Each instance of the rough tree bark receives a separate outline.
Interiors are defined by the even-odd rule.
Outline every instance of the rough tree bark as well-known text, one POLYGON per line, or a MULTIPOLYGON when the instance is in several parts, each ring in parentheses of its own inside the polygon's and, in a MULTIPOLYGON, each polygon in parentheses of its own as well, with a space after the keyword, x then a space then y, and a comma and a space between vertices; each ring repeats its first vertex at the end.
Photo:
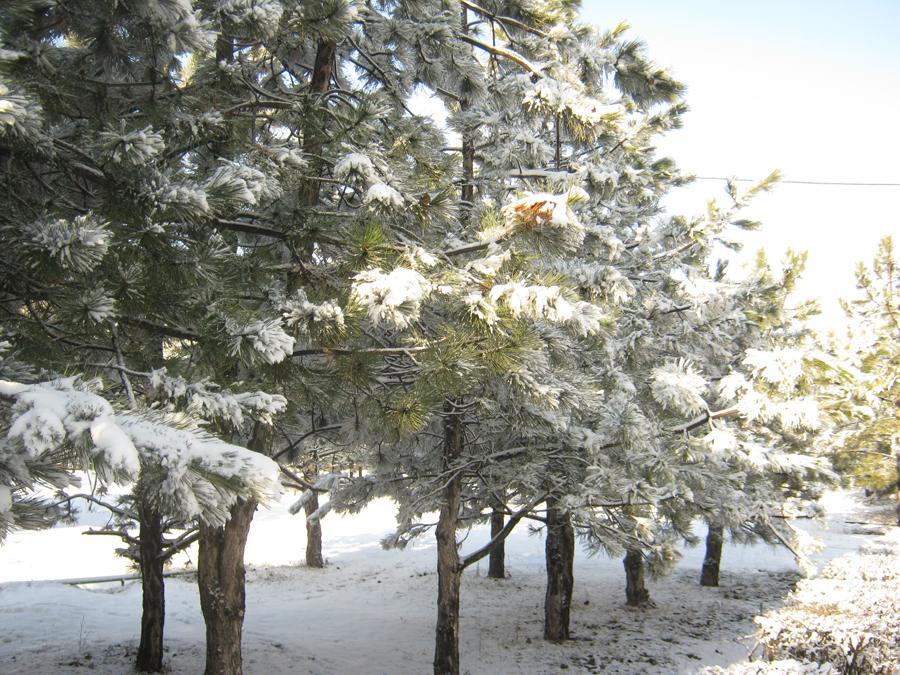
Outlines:
POLYGON ((139 541, 138 545, 142 587, 142 608, 140 641, 137 654, 136 664, 138 671, 151 672, 161 672, 163 665, 163 643, 165 612, 165 592, 163 572, 164 564, 162 532, 162 517, 154 507, 143 500, 138 500, 139 530, 139 541))
MULTIPOLYGON (((443 492, 438 524, 436 530, 438 586, 438 605, 433 666, 435 675, 458 675, 460 669, 458 644, 459 638, 459 618, 461 567, 456 538, 460 505, 461 479, 455 474, 447 483, 443 492)), ((451 403, 445 407, 444 437, 442 465, 444 471, 449 470, 462 451, 462 424, 458 414, 451 403)))
MULTIPOLYGON (((239 500, 231 509, 229 521, 222 527, 213 527, 201 522, 199 527, 198 580, 202 612, 206 626, 206 658, 205 675, 242 675, 241 635, 245 609, 245 582, 244 551, 250 526, 257 504, 255 500, 239 500)), ((257 421, 247 448, 267 454, 271 444, 272 428, 257 421)))
POLYGON ((562 511, 556 498, 550 496, 547 500, 547 530, 545 546, 547 583, 545 602, 544 638, 550 641, 559 642, 569 639, 571 602, 574 586, 574 558, 575 548, 574 531, 569 514, 562 511))
MULTIPOLYGON (((314 568, 324 568, 325 565, 322 553, 322 530, 320 521, 311 522, 308 518, 312 514, 319 508, 318 494, 314 493, 313 498, 304 504, 304 511, 307 518, 306 523, 306 531, 307 537, 305 558, 306 556, 306 566, 314 568)), ((310 483, 314 483, 317 477, 317 471, 307 472, 305 477, 310 483)))
POLYGON ((231 510, 231 518, 224 527, 213 527, 200 523, 198 563, 198 581, 202 611, 206 625, 206 660, 205 675, 242 675, 241 633, 245 610, 245 573, 243 558, 247 536, 257 502, 241 500, 231 510))
MULTIPOLYGON (((322 175, 323 166, 321 156, 323 144, 322 129, 317 126, 312 115, 307 114, 308 122, 304 125, 303 150, 309 157, 308 173, 312 177, 301 184, 301 202, 307 206, 314 207, 319 203, 320 183, 316 178, 322 175)), ((332 79, 336 52, 336 42, 331 40, 319 40, 309 87, 311 94, 323 94, 327 92, 332 79)))
MULTIPOLYGON (((505 540, 500 540, 490 549, 489 558, 488 577, 495 579, 505 579, 505 540)), ((504 512, 501 505, 495 505, 492 510, 490 522, 490 530, 492 539, 498 536, 504 526, 504 512)))
POLYGON ((623 561, 626 573, 626 592, 627 604, 630 606, 641 606, 647 604, 650 598, 648 590, 645 585, 643 560, 641 552, 636 550, 628 550, 623 561))
MULTIPOLYGON (((323 131, 315 122, 314 116, 308 110, 306 124, 304 125, 302 149, 309 157, 309 178, 301 182, 300 202, 309 208, 318 206, 320 193, 320 181, 316 179, 322 175, 323 163, 321 157, 323 145, 323 131)), ((319 40, 310 83, 310 93, 322 95, 327 92, 332 79, 336 52, 336 42, 329 40, 319 40)), ((322 530, 320 522, 312 523, 306 519, 306 563, 309 568, 324 568, 324 559, 322 555, 322 530)), ((316 493, 312 499, 304 505, 304 511, 307 518, 319 508, 318 497, 316 493)), ((307 481, 314 483, 318 477, 318 464, 314 462, 303 474, 307 481)), ((288 288, 293 289, 293 279, 288 281, 288 288)))
POLYGON ((700 582, 702 586, 714 587, 719 585, 719 577, 724 535, 724 529, 720 526, 709 525, 706 541, 706 551, 702 569, 700 582))
MULTIPOLYGON (((435 675, 458 675, 460 671, 459 652, 459 615, 461 578, 462 570, 456 538, 460 506, 461 478, 456 474, 445 484, 436 532, 437 548, 438 600, 433 667, 435 675)), ((451 401, 445 407, 442 471, 448 471, 462 452, 462 425, 459 413, 451 401)), ((473 164, 469 166, 464 158, 463 181, 461 192, 461 219, 466 220, 471 204, 472 186, 471 179, 473 164)), ((462 7, 462 31, 468 31, 466 9, 462 7)), ((464 107, 468 104, 464 101, 460 104, 464 107)))
MULTIPOLYGON (((467 127, 462 130, 461 139, 463 181, 461 187, 461 209, 460 216, 464 223, 468 220, 470 212, 474 204, 475 186, 474 182, 475 156, 476 149, 475 140, 475 130, 467 127)), ((464 35, 469 33, 469 27, 467 17, 467 11, 464 6, 461 10, 461 29, 464 35)), ((460 108, 464 111, 470 108, 471 102, 464 95, 460 100, 460 108)))
POLYGON ((896 507, 897 525, 900 526, 900 449, 895 449, 896 456, 895 454, 896 463, 895 461, 896 475, 896 490, 895 494, 896 500, 896 507))

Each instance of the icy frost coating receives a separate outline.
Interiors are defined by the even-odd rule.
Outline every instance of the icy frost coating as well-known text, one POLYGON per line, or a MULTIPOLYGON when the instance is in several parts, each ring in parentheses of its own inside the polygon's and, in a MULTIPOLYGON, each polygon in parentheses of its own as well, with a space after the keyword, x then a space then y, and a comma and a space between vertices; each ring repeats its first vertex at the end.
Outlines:
POLYGON ((707 388, 707 382, 690 362, 680 360, 674 363, 659 367, 652 371, 652 379, 651 390, 654 398, 665 407, 687 415, 695 415, 707 409, 707 405, 704 398, 704 393, 707 388))
POLYGON ((128 167, 139 168, 154 161, 165 149, 165 143, 162 135, 151 127, 151 126, 129 132, 113 132, 101 133, 99 137, 104 155, 110 162, 128 167))
POLYGON ((30 385, 0 380, 0 396, 16 399, 8 438, 19 441, 27 454, 35 457, 69 443, 85 447, 101 471, 110 471, 118 476, 135 479, 143 464, 160 467, 165 473, 160 497, 163 507, 183 518, 199 518, 215 526, 227 521, 230 507, 241 497, 250 497, 265 502, 280 494, 278 465, 263 455, 219 440, 201 431, 186 418, 171 416, 155 419, 134 414, 116 414, 108 401, 79 387, 85 387, 73 377, 30 385))
POLYGON ((26 452, 33 457, 46 453, 68 441, 75 442, 89 436, 100 460, 115 471, 120 471, 130 476, 136 475, 140 467, 139 455, 133 443, 117 426, 113 420, 113 410, 108 401, 92 393, 76 389, 77 382, 73 377, 29 386, 7 381, 0 381, 0 395, 15 398, 14 418, 7 435, 12 439, 19 439, 26 452))
POLYGON ((80 273, 89 273, 100 263, 107 252, 111 235, 105 224, 99 221, 91 214, 79 215, 72 220, 58 219, 48 222, 40 221, 27 226, 33 248, 47 256, 64 269, 80 273))
POLYGON ((367 190, 362 203, 369 204, 375 202, 389 208, 402 208, 404 204, 404 200, 401 194, 394 188, 382 182, 376 182, 367 190))
MULTIPOLYGON (((767 658, 795 658, 806 666, 810 663, 829 665, 836 672, 875 673, 895 672, 900 665, 900 624, 897 620, 900 594, 900 537, 896 528, 889 534, 872 541, 856 553, 849 554, 830 562, 818 577, 801 581, 786 606, 757 617, 759 637, 767 658), (854 663, 855 669, 847 669, 850 663, 854 663)), ((796 672, 806 672, 799 667, 796 672)))
POLYGON ((500 226, 486 229, 480 236, 483 241, 497 241, 506 238, 515 233, 540 232, 543 228, 548 228, 558 244, 567 250, 573 250, 583 242, 586 230, 570 207, 570 200, 581 200, 581 191, 576 190, 570 193, 558 194, 542 192, 530 193, 505 205, 501 210, 504 221, 500 226))
POLYGON ((207 378, 196 382, 189 382, 181 376, 170 376, 165 367, 150 372, 149 383, 157 399, 171 406, 186 400, 188 413, 209 421, 221 421, 229 423, 235 428, 239 428, 244 422, 246 412, 251 412, 263 419, 270 419, 272 415, 283 411, 287 404, 285 397, 261 391, 234 393, 227 389, 223 389, 207 378))
POLYGON ((245 351, 245 346, 249 343, 250 349, 247 353, 251 358, 256 357, 269 364, 279 363, 292 354, 294 346, 294 338, 289 335, 281 328, 280 323, 276 318, 267 320, 254 320, 240 327, 230 320, 226 327, 231 335, 230 351, 232 355, 237 355, 245 351))
POLYGON ((376 175, 374 166, 371 160, 366 156, 359 153, 349 153, 337 162, 333 170, 333 176, 338 180, 345 181, 352 173, 356 173, 369 181, 374 180, 376 175))
POLYGON ((760 377, 764 380, 777 386, 787 384, 793 385, 799 378, 803 371, 804 353, 798 349, 781 348, 770 350, 748 349, 744 359, 744 364, 753 369, 754 375, 760 377))
POLYGON ((419 273, 411 269, 399 267, 386 274, 380 270, 374 269, 358 274, 353 278, 355 282, 351 294, 351 299, 365 309, 370 320, 376 325, 384 325, 400 329, 406 328, 419 318, 422 303, 432 291, 431 283, 419 273))
POLYGON ((581 336, 593 335, 599 332, 604 318, 601 310, 591 303, 579 300, 571 301, 565 297, 564 291, 558 286, 529 285, 518 282, 494 285, 486 297, 477 292, 472 292, 463 299, 471 314, 492 325, 498 320, 497 310, 503 305, 514 317, 524 316, 568 326, 581 336))

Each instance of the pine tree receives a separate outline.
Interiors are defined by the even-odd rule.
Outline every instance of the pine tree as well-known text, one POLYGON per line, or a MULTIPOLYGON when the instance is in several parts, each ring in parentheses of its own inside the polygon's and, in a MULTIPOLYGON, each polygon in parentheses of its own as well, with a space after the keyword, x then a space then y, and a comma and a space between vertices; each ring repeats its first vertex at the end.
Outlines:
POLYGON ((744 486, 728 502, 719 502, 713 510, 704 505, 701 515, 709 524, 706 555, 701 575, 701 585, 718 586, 721 556, 726 527, 738 542, 761 537, 768 542, 787 545, 803 560, 796 534, 787 524, 791 515, 817 499, 823 487, 829 483, 831 475, 824 463, 824 455, 818 451, 823 419, 816 402, 817 381, 822 368, 821 355, 813 340, 808 319, 819 311, 816 302, 796 300, 792 293, 805 267, 806 255, 788 251, 780 275, 774 272, 761 251, 750 276, 752 284, 743 309, 749 321, 736 344, 738 358, 718 384, 719 402, 723 407, 737 399, 733 422, 725 434, 719 429, 711 430, 710 444, 726 446, 731 442, 728 432, 744 444, 746 455, 726 456, 734 475, 741 477, 744 486))
MULTIPOLYGON (((576 254, 543 259, 539 269, 578 288, 584 298, 605 306, 615 328, 594 345, 595 360, 581 359, 579 370, 595 374, 589 381, 604 383, 605 400, 596 411, 586 399, 577 406, 584 417, 570 416, 556 441, 580 463, 554 460, 552 451, 541 454, 547 465, 529 469, 543 475, 551 468, 567 499, 552 502, 578 514, 598 546, 648 551, 650 560, 666 565, 679 538, 690 539, 691 516, 705 509, 692 498, 703 483, 729 473, 724 463, 704 451, 699 459, 687 455, 690 431, 719 426, 736 411, 709 409, 716 392, 706 389, 700 370, 716 381, 738 363, 753 339, 746 320, 754 314, 752 299, 766 288, 761 278, 744 282, 715 278, 707 268, 714 243, 732 244, 728 226, 755 227, 755 223, 739 218, 738 212, 755 193, 771 187, 772 178, 742 196, 730 186, 732 206, 722 211, 713 205, 703 219, 662 218, 658 202, 666 190, 682 181, 670 161, 653 157, 652 136, 678 125, 680 86, 646 60, 638 42, 623 39, 624 26, 602 36, 576 24, 573 14, 562 14, 567 29, 557 28, 549 41, 539 30, 530 52, 517 45, 528 61, 542 63, 541 79, 498 75, 489 84, 493 95, 484 99, 488 111, 470 108, 460 112, 459 128, 480 115, 483 152, 476 186, 502 202, 511 179, 521 180, 550 200, 555 191, 584 192, 576 209, 583 223, 603 223, 604 227, 588 226, 576 254), (619 95, 618 104, 609 104, 610 79, 619 95), (522 113, 516 104, 523 99, 527 105, 522 113), (599 514, 594 505, 608 504, 599 514), (706 409, 706 419, 695 418, 706 409)), ((771 485, 765 502, 777 511, 786 496, 771 485)), ((548 540, 548 564, 569 548, 548 540)), ((548 592, 561 605, 547 616, 559 616, 567 606, 566 593, 548 592)), ((724 491, 703 501, 709 505, 729 491, 739 494, 743 486, 732 481, 724 491)), ((742 439, 771 435, 750 425, 742 431, 742 439)), ((787 460, 776 453, 761 475, 787 460)), ((792 471, 808 475, 810 467, 801 459, 792 471)), ((747 526, 754 515, 745 512, 735 521, 747 526)), ((570 587, 561 577, 549 580, 549 586, 570 587)), ((565 636, 567 627, 547 631, 548 635, 565 636)), ((592 387, 583 383, 576 390, 586 394, 592 387)), ((551 565, 563 574, 570 565, 551 565)), ((547 528, 550 540, 557 528, 547 528)))
MULTIPOLYGON (((133 415, 183 414, 247 448, 294 462, 304 475, 289 470, 311 527, 331 506, 352 511, 374 496, 391 495, 399 504, 399 528, 388 543, 401 546, 426 530, 421 514, 438 511, 438 615, 434 670, 457 673, 461 571, 492 552, 524 517, 547 523, 546 638, 561 641, 569 634, 575 530, 582 530, 592 547, 666 563, 696 517, 742 491, 733 462, 755 463, 754 427, 722 441, 734 400, 714 387, 734 369, 769 372, 742 357, 754 283, 724 280, 708 270, 708 257, 730 225, 750 226, 728 209, 695 220, 665 217, 659 204, 667 189, 685 179, 651 147, 655 136, 679 124, 682 87, 650 62, 622 25, 605 34, 579 23, 573 3, 468 2, 298 3, 267 0, 37 3, 21 0, 3 9, 1 140, 5 159, 2 232, 14 255, 1 280, 10 342, 25 360, 59 372, 106 376, 106 395, 133 415), (504 511, 507 518, 486 547, 461 555, 457 531, 504 511), (346 461, 369 469, 364 477, 318 475, 330 444, 343 447, 346 461), (445 104, 450 129, 411 113, 407 101, 418 90, 445 104)), ((244 609, 242 551, 259 491, 232 492, 214 483, 215 496, 240 494, 199 524, 201 604, 207 623, 207 673, 241 672, 240 633, 244 609)), ((165 477, 144 461, 134 495, 154 540, 161 511, 143 495, 167 494, 165 477)), ((734 523, 765 517, 782 502, 765 478, 782 456, 765 458, 752 473, 761 513, 736 512, 734 523)), ((758 396, 740 410, 748 422, 761 418, 758 396)), ((730 395, 753 389, 733 380, 730 395)))
MULTIPOLYGON (((125 469, 136 485, 130 500, 140 523, 139 546, 146 599, 138 666, 152 671, 162 668, 162 522, 200 520, 201 560, 216 546, 203 532, 230 531, 229 519, 237 513, 248 523, 257 502, 277 490, 275 465, 258 454, 207 438, 196 424, 206 421, 208 430, 246 445, 250 429, 270 426, 272 415, 285 407, 285 398, 258 390, 272 384, 278 364, 291 355, 294 340, 283 330, 281 312, 266 295, 276 275, 265 266, 282 253, 265 249, 251 208, 264 212, 296 181, 288 175, 303 163, 296 149, 273 134, 254 138, 255 125, 241 111, 259 109, 240 69, 232 64, 212 29, 240 21, 240 12, 222 12, 172 0, 113 5, 86 1, 71 3, 8 2, 2 9, 4 102, 3 235, 6 253, 2 285, 7 337, 23 359, 56 374, 81 374, 84 379, 36 383, 18 393, 12 430, 22 425, 38 386, 81 401, 81 390, 98 387, 132 423, 116 423, 122 430, 99 454, 124 453, 133 445, 138 453, 125 469), (93 385, 95 375, 105 376, 105 385, 93 385)), ((84 431, 65 427, 68 435, 55 440, 83 446, 84 431)), ((91 398, 101 426, 112 412, 91 398)), ((241 610, 225 620, 240 627, 241 610)), ((95 457, 95 469, 112 476, 95 457)), ((222 652, 212 644, 213 659, 222 652)))
POLYGON ((827 351, 845 367, 831 369, 823 386, 822 400, 836 427, 833 442, 836 468, 853 477, 857 483, 877 492, 895 492, 897 503, 897 521, 900 525, 900 451, 898 447, 900 396, 900 386, 897 375, 900 370, 900 348, 897 341, 900 336, 900 278, 891 237, 885 237, 880 242, 870 267, 859 262, 856 271, 858 293, 854 299, 841 301, 851 325, 846 341, 833 340, 827 351))
MULTIPOLYGON (((386 314, 386 306, 399 308, 411 295, 386 298, 385 273, 362 275, 350 296, 369 301, 368 316, 396 329, 417 328, 415 361, 400 360, 390 372, 412 392, 380 412, 397 423, 396 436, 370 446, 368 480, 348 485, 337 499, 356 504, 363 494, 389 493, 401 502, 401 526, 391 542, 400 545, 425 529, 416 521, 422 512, 439 509, 439 615, 435 670, 443 673, 459 668, 456 646, 460 569, 484 551, 459 558, 453 533, 460 524, 483 520, 498 501, 520 505, 489 549, 541 501, 549 504, 547 637, 565 639, 571 594, 571 518, 590 534, 596 547, 642 551, 655 562, 670 562, 678 539, 690 537, 690 520, 705 507, 692 498, 701 484, 718 480, 731 469, 702 446, 699 460, 686 453, 697 443, 687 433, 726 416, 708 405, 714 394, 700 368, 719 379, 738 361, 747 305, 756 285, 709 279, 707 257, 730 223, 749 228, 732 210, 712 210, 705 219, 660 218, 659 200, 668 187, 681 181, 670 162, 653 157, 652 136, 679 123, 678 85, 644 59, 638 43, 623 39, 624 26, 604 36, 574 24, 571 10, 549 5, 541 16, 548 30, 535 27, 533 14, 496 13, 466 5, 497 32, 463 33, 463 41, 487 52, 487 78, 467 71, 465 97, 437 77, 433 87, 448 103, 451 125, 461 133, 462 219, 439 224, 458 241, 442 251, 425 232, 418 239, 439 261, 422 272, 443 275, 444 298, 415 297, 413 320, 386 314), (462 335, 452 289, 475 282, 475 289, 464 294, 468 322, 462 335), (427 336, 438 327, 445 338, 439 350, 427 336), (444 396, 423 409, 436 384, 444 396), (610 104, 610 83, 621 100, 610 104)), ((396 283, 417 291, 425 284, 395 269, 396 283)), ((743 488, 734 480, 704 503, 743 488)), ((767 496, 773 506, 780 504, 773 490, 767 496)))

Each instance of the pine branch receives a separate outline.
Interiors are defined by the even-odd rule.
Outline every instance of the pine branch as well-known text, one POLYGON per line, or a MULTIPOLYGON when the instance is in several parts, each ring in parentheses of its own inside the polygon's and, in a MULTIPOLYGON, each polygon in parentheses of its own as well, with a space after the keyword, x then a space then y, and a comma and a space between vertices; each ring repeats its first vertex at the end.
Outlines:
POLYGON ((114 353, 114 349, 110 347, 94 345, 83 343, 64 337, 63 331, 57 327, 46 323, 37 312, 31 302, 27 300, 24 302, 28 309, 27 316, 34 319, 39 325, 43 331, 52 341, 71 346, 78 349, 83 349, 110 352, 114 353), (60 335, 53 335, 56 331, 60 335))
POLYGON ((357 51, 362 56, 371 64, 372 69, 366 67, 355 60, 349 59, 357 66, 373 75, 377 73, 380 77, 381 81, 394 97, 396 102, 411 116, 416 117, 405 103, 402 96, 397 92, 394 84, 372 56, 369 55, 351 36, 347 35, 346 38, 357 51))
POLYGON ((115 536, 120 538, 127 543, 137 547, 140 542, 137 538, 127 534, 126 530, 118 530, 105 528, 98 530, 91 529, 82 533, 83 535, 92 536, 115 536))
POLYGON ((187 329, 154 322, 149 320, 136 317, 123 316, 119 315, 118 319, 123 322, 139 326, 167 336, 182 339, 196 341, 200 341, 200 335, 187 329))
POLYGON ((463 41, 469 44, 494 55, 503 57, 516 63, 528 71, 531 72, 534 78, 543 78, 544 76, 540 69, 523 56, 514 51, 501 47, 490 45, 477 39, 463 33, 457 33, 457 37, 463 41))
POLYGON ((322 355, 326 356, 337 355, 347 356, 361 354, 405 354, 421 352, 431 348, 427 346, 393 347, 371 348, 361 348, 357 349, 345 348, 331 348, 327 347, 319 348, 308 348, 296 350, 291 354, 294 356, 299 356, 322 355))
POLYGON ((125 365, 125 360, 121 348, 118 336, 118 332, 115 323, 111 321, 111 327, 112 343, 115 350, 115 355, 118 367, 118 371, 129 402, 129 407, 133 410, 137 410, 137 404, 132 386, 125 365))
POLYGON ((285 467, 279 464, 279 468, 282 473, 290 478, 298 484, 298 487, 306 490, 313 490, 319 492, 327 492, 327 490, 318 489, 311 483, 285 467))
POLYGON ((254 235, 272 238, 280 240, 286 240, 288 235, 284 232, 240 221, 225 219, 215 219, 214 223, 218 226, 224 229, 254 235))
POLYGON ((124 508, 115 506, 97 498, 92 495, 83 493, 79 493, 68 496, 50 506, 54 507, 69 503, 75 499, 81 498, 103 507, 115 514, 130 519, 137 520, 137 515, 133 512, 124 508))
POLYGON ((466 245, 453 249, 448 250, 443 252, 443 255, 447 257, 452 257, 486 249, 492 244, 497 242, 497 240, 493 241, 466 245))
POLYGON ((108 363, 99 363, 89 362, 84 364, 85 367, 92 367, 102 369, 109 369, 123 372, 135 376, 147 378, 152 377, 150 372, 137 371, 120 365, 108 363))
POLYGON ((165 542, 165 549, 159 556, 161 560, 166 561, 170 559, 179 552, 187 548, 199 539, 199 528, 195 527, 186 531, 175 539, 165 542))
POLYGON ((530 513, 533 508, 546 499, 549 495, 544 494, 528 503, 527 505, 513 514, 509 519, 502 530, 484 546, 465 557, 460 561, 458 569, 461 571, 476 562, 484 558, 490 553, 494 546, 506 539, 511 533, 520 520, 530 513))
POLYGON ((547 33, 514 18, 507 16, 498 14, 476 4, 468 0, 460 0, 461 5, 491 20, 511 26, 523 31, 539 37, 546 38, 550 37, 547 33))
MULTIPOLYGON (((337 424, 316 428, 302 435, 287 446, 283 448, 271 456, 272 459, 277 461, 280 457, 290 452, 305 439, 316 434, 341 429, 343 425, 337 424)), ((287 474, 293 479, 297 480, 293 475, 287 474)))
POLYGON ((713 412, 707 411, 702 415, 682 425, 667 429, 667 431, 674 433, 686 433, 703 425, 712 420, 722 418, 739 414, 741 412, 737 408, 734 407, 713 412))

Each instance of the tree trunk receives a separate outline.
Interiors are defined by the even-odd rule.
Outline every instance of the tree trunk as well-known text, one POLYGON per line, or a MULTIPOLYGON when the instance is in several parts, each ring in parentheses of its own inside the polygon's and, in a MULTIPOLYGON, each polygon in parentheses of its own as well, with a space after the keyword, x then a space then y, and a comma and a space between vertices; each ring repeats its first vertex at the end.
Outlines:
POLYGON ((562 511, 556 498, 551 497, 547 499, 547 530, 545 546, 547 583, 545 602, 544 636, 546 640, 560 642, 569 639, 571 602, 574 586, 574 575, 573 571, 575 547, 574 532, 569 514, 562 511))
MULTIPOLYGON (((308 172, 309 178, 301 183, 301 203, 307 206, 314 207, 319 203, 320 181, 315 179, 322 175, 323 162, 320 156, 323 146, 321 125, 317 125, 315 118, 307 110, 307 121, 304 125, 303 132, 303 150, 309 157, 308 172)), ((309 87, 309 91, 314 94, 323 94, 327 92, 331 82, 336 51, 336 42, 332 40, 319 40, 309 87)))
MULTIPOLYGON (((463 181, 461 187, 461 196, 462 202, 461 217, 467 220, 471 211, 474 201, 475 187, 474 182, 475 148, 474 133, 467 128, 462 135, 461 141, 463 169, 463 181)), ((463 101, 460 107, 464 110, 470 106, 467 101, 463 101)))
POLYGON ((624 565, 626 573, 626 592, 627 604, 630 606, 641 606, 649 603, 649 592, 645 586, 644 579, 644 574, 643 559, 640 551, 632 550, 628 550, 624 559, 624 565))
POLYGON ((700 582, 702 586, 708 586, 713 587, 719 585, 719 575, 721 558, 723 545, 724 531, 723 527, 719 526, 709 525, 706 541, 706 552, 704 561, 702 567, 701 578, 700 582))
POLYGON ((206 662, 205 675, 242 675, 241 637, 243 620, 245 612, 245 572, 243 560, 245 545, 256 504, 253 500, 246 501, 240 500, 231 510, 231 516, 225 527, 212 527, 201 522, 199 530, 198 581, 202 611, 206 625, 206 662))
POLYGON ((311 500, 304 504, 304 510, 307 517, 306 524, 306 532, 307 536, 306 549, 306 566, 314 568, 324 568, 325 565, 322 553, 322 531, 320 521, 312 522, 307 518, 319 508, 318 494, 314 494, 311 500))
POLYGON ((896 499, 896 505, 897 525, 900 526, 900 449, 897 449, 895 458, 896 460, 895 464, 896 468, 896 491, 895 495, 896 499))
MULTIPOLYGON (((489 556, 489 560, 488 577, 495 579, 505 579, 505 540, 500 540, 491 549, 489 556)), ((504 513, 499 506, 495 506, 492 510, 490 522, 490 527, 491 539, 495 538, 504 527, 504 513)))
MULTIPOLYGON (((459 618, 461 567, 456 538, 460 504, 461 478, 455 474, 445 486, 436 531, 437 551, 438 593, 434 663, 434 675, 458 675, 460 671, 458 642, 459 638, 459 618)), ((444 425, 444 445, 442 466, 445 471, 450 469, 461 453, 462 443, 461 422, 451 403, 444 408, 447 414, 444 425)))
MULTIPOLYGON (((231 508, 229 521, 222 527, 214 527, 200 522, 199 529, 197 570, 201 607, 206 627, 206 658, 205 675, 242 675, 241 637, 245 606, 245 583, 244 552, 251 522, 257 505, 256 500, 240 500, 231 508)), ((266 454, 271 446, 272 427, 257 421, 247 448, 266 454)))
MULTIPOLYGON (((318 206, 321 182, 316 179, 322 175, 323 161, 321 157, 323 129, 315 123, 315 117, 307 111, 306 122, 303 129, 303 151, 309 155, 309 178, 301 183, 301 203, 309 207, 318 206)), ((310 93, 323 94, 328 91, 334 71, 336 51, 336 42, 332 40, 319 40, 309 86, 310 93)), ((324 559, 322 555, 322 535, 320 522, 311 523, 307 518, 319 508, 318 495, 314 494, 313 499, 304 505, 307 538, 305 558, 307 566, 313 568, 324 568, 324 559)), ((305 476, 310 483, 315 483, 319 469, 316 462, 314 472, 305 476)), ((289 289, 293 289, 293 279, 288 284, 289 289)))
MULTIPOLYGON (((474 205, 475 185, 474 180, 476 147, 475 140, 475 130, 467 125, 461 132, 462 178, 460 198, 461 202, 460 217, 463 224, 467 223, 474 205)), ((463 34, 469 34, 469 27, 467 17, 467 11, 464 6, 461 10, 461 30, 463 34)), ((469 110, 471 103, 465 93, 461 91, 460 106, 462 111, 469 110)))
POLYGON ((162 518, 158 511, 149 505, 138 502, 139 524, 139 557, 142 586, 142 609, 140 642, 137 654, 136 664, 138 671, 151 672, 161 672, 163 665, 163 642, 165 611, 165 593, 163 571, 164 566, 162 532, 162 518))

